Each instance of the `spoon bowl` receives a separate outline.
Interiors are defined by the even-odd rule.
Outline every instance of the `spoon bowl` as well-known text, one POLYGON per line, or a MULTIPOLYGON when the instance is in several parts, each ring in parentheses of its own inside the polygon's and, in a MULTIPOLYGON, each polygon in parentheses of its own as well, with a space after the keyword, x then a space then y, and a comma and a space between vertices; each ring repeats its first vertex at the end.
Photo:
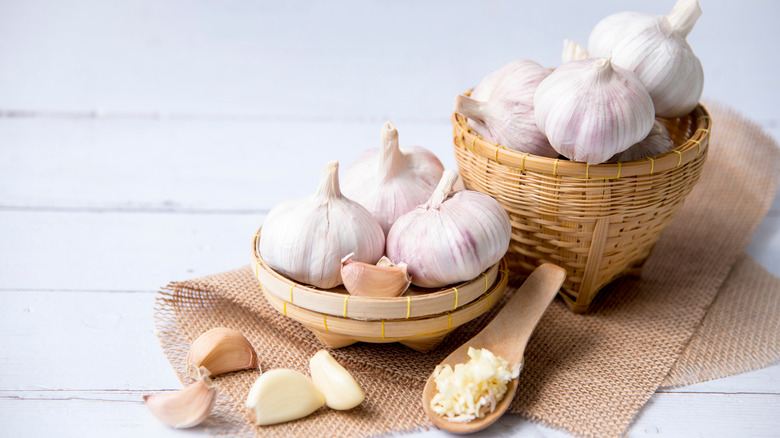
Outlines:
MULTIPOLYGON (((447 364, 453 367, 457 364, 469 361, 467 353, 470 346, 476 349, 484 348, 508 361, 510 370, 521 370, 523 365, 523 356, 527 343, 537 324, 559 290, 566 276, 566 270, 553 264, 543 264, 534 270, 494 319, 479 333, 445 358, 440 364, 447 364)), ((502 416, 514 398, 518 383, 517 377, 508 382, 505 395, 492 412, 485 413, 484 417, 462 423, 451 422, 434 412, 430 404, 437 390, 432 374, 427 381, 422 396, 423 409, 435 426, 452 433, 463 434, 476 432, 489 426, 502 416)))

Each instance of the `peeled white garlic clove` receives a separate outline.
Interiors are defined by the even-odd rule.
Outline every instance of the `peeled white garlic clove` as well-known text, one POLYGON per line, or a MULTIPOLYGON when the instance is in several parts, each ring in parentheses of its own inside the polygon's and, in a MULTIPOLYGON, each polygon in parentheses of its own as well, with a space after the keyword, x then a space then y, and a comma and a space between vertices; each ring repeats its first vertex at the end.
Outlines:
POLYGON ((387 237, 387 256, 394 261, 405 260, 414 285, 425 287, 438 287, 475 278, 486 269, 499 261, 505 254, 509 245, 511 233, 511 224, 507 213, 495 199, 483 193, 467 190, 451 192, 458 173, 448 169, 428 202, 416 208, 397 220, 387 237))
POLYGON ((444 169, 438 158, 427 149, 416 146, 399 147, 398 132, 395 126, 389 121, 383 125, 381 136, 382 140, 381 148, 368 150, 361 154, 353 164, 347 168, 341 180, 344 195, 362 205, 372 213, 386 234, 397 218, 428 199, 440 178, 444 169))
POLYGON ((326 405, 332 409, 341 410, 346 410, 351 409, 359 405, 364 400, 365 396, 364 392, 352 375, 325 350, 319 350, 310 360, 310 369, 313 383, 324 396, 326 405))
POLYGON ((379 224, 368 210, 356 202, 343 196, 339 188, 338 171, 338 161, 331 161, 326 166, 317 192, 305 198, 283 202, 272 209, 263 225, 259 246, 260 253, 267 265, 281 274, 296 281, 313 285, 320 288, 332 288, 341 284, 341 260, 346 254, 354 253, 354 260, 375 264, 384 253, 385 236, 379 224))
POLYGON ((342 260, 342 280, 346 289, 351 295, 377 297, 396 297, 401 295, 409 286, 411 282, 405 263, 394 264, 384 255, 376 265, 353 261, 350 254, 342 260))
POLYGON ((264 373, 256 380, 249 392, 245 403, 252 421, 258 425, 268 425, 280 423, 302 418, 314 412, 325 404, 325 398, 317 388, 312 381, 297 371, 286 369, 275 369, 264 373))
POLYGON ((571 61, 582 60, 590 57, 589 52, 573 40, 564 39, 564 47, 562 55, 562 62, 565 63, 571 61))
POLYGON ((544 132, 555 150, 571 160, 596 164, 604 162, 645 138, 652 128, 655 120, 652 100, 642 84, 634 73, 612 65, 607 58, 588 59, 564 63, 539 85, 535 94, 536 122, 540 130, 544 132))
POLYGON ((540 132, 535 123, 533 100, 534 92, 539 83, 550 74, 550 70, 531 60, 517 60, 488 75, 472 92, 470 96, 460 95, 455 98, 454 111, 467 117, 473 130, 488 141, 497 143, 507 148, 540 156, 553 157, 558 155, 551 147, 544 134, 540 132))
POLYGON ((608 161, 613 162, 619 161, 623 162, 636 160, 649 157, 653 157, 670 151, 673 147, 673 143, 665 126, 659 122, 656 121, 650 133, 646 138, 622 152, 615 155, 608 161))
POLYGON ((242 333, 232 329, 220 328, 212 328, 200 335, 192 344, 187 359, 188 371, 191 377, 197 378, 201 366, 209 371, 209 375, 214 376, 225 373, 258 367, 258 358, 252 346, 242 333))
POLYGON ((697 105, 702 95, 704 80, 703 69, 700 61, 695 55, 686 39, 702 12, 697 0, 679 0, 670 13, 666 16, 624 12, 607 17, 596 25, 590 35, 589 44, 590 53, 594 56, 610 56, 614 64, 635 72, 645 86, 653 100, 657 116, 669 118, 679 117, 689 114, 697 105))
POLYGON ((201 379, 187 388, 171 392, 148 395, 143 396, 145 403, 152 414, 159 420, 165 424, 177 428, 187 428, 196 426, 206 419, 213 409, 216 399, 216 388, 208 376, 208 372, 204 368, 201 372, 201 379))

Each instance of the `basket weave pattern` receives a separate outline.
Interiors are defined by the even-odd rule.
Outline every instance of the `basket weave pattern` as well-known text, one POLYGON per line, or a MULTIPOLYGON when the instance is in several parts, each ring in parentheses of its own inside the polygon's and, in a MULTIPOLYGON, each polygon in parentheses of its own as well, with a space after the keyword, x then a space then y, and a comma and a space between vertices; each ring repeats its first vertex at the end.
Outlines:
POLYGON ((514 269, 527 274, 542 263, 549 262, 564 267, 568 274, 561 294, 574 312, 584 312, 602 287, 623 274, 638 273, 666 225, 670 223, 676 210, 698 181, 706 158, 711 122, 706 109, 700 104, 689 116, 672 120, 659 120, 666 126, 675 145, 674 150, 656 157, 628 162, 593 165, 520 153, 487 141, 472 130, 463 116, 454 113, 452 117, 455 155, 461 177, 467 188, 491 195, 508 211, 512 224, 512 238, 509 250, 514 269))

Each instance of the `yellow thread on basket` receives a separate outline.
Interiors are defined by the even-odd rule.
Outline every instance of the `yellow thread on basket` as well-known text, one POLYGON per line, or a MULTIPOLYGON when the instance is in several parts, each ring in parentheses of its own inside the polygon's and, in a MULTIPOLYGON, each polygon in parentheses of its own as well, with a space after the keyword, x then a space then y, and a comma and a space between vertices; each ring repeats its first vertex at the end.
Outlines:
POLYGON ((347 316, 347 303, 350 296, 351 295, 346 295, 344 300, 343 309, 343 317, 346 318, 347 316))
POLYGON ((409 296, 407 296, 407 309, 406 318, 407 320, 410 316, 410 309, 411 297, 409 296))
POLYGON ((296 285, 294 284, 290 286, 290 299, 289 301, 292 305, 293 301, 293 287, 296 285))
POLYGON ((385 321, 383 320, 381 320, 381 339, 385 339, 385 324, 384 326, 385 321))
POLYGON ((619 160, 617 163, 618 167, 618 172, 616 178, 617 179, 619 179, 621 175, 622 164, 619 160))
POLYGON ((475 136, 473 141, 472 144, 472 150, 475 154, 476 153, 475 146, 475 144, 478 138, 478 136, 475 136))
POLYGON ((258 268, 262 261, 257 261, 255 265, 255 275, 259 280, 259 275, 258 268))
POLYGON ((679 167, 681 164, 682 157, 682 153, 680 151, 676 150, 673 150, 671 151, 678 154, 678 162, 676 166, 674 167, 679 167))
POLYGON ((557 169, 559 160, 557 157, 554 162, 553 176, 557 176, 557 169))
POLYGON ((501 164, 499 160, 498 159, 498 154, 499 148, 504 148, 505 150, 505 147, 496 143, 494 143, 494 146, 496 146, 495 157, 495 161, 499 164, 501 164))
POLYGON ((328 332, 329 330, 327 325, 326 314, 323 314, 323 322, 325 331, 328 332))
POLYGON ((452 316, 450 312, 448 312, 448 330, 452 328, 452 316))
POLYGON ((696 143, 698 147, 697 150, 697 155, 701 153, 701 144, 698 140, 690 139, 689 141, 696 143))
POLYGON ((530 153, 525 153, 522 160, 521 165, 521 172, 525 172, 525 163, 526 159, 530 153))
POLYGON ((586 163, 586 173, 585 178, 588 179, 589 179, 589 164, 586 163))
POLYGON ((287 316, 286 307, 287 302, 285 301, 283 301, 283 312, 284 316, 287 316))
POLYGON ((651 163, 650 175, 653 175, 654 171, 654 159, 650 157, 645 157, 652 162, 651 163))
POLYGON ((454 305, 453 310, 457 309, 458 301, 458 289, 455 287, 453 287, 455 294, 454 305))
POLYGON ((485 278, 485 292, 487 292, 488 288, 488 278, 487 274, 483 272, 482 274, 485 278))

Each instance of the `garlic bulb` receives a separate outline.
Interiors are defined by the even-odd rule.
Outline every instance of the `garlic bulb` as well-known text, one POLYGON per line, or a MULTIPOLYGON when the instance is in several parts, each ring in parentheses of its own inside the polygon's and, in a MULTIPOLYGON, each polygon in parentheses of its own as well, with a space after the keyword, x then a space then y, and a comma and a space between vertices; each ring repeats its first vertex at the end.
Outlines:
POLYGON ((638 143, 630 147, 626 150, 613 156, 609 161, 614 162, 620 161, 622 162, 636 160, 648 157, 653 157, 670 151, 673 147, 673 143, 665 126, 659 122, 656 121, 649 135, 644 139, 638 143))
POLYGON ((259 245, 259 249, 265 263, 280 274, 296 281, 313 285, 320 288, 331 288, 341 284, 341 258, 352 252, 355 260, 374 264, 381 258, 384 252, 385 236, 380 226, 368 210, 356 202, 343 196, 339 188, 338 161, 331 161, 325 167, 319 188, 315 193, 305 198, 283 202, 272 209, 263 225, 259 245))
POLYGON ((624 12, 607 17, 595 26, 589 38, 589 51, 594 56, 610 56, 615 65, 634 71, 643 83, 653 100, 657 116, 669 118, 679 117, 689 114, 697 105, 702 95, 704 78, 701 62, 695 55, 685 39, 702 13, 697 0, 679 0, 668 16, 624 12))
POLYGON ((571 40, 565 39, 564 42, 564 47, 562 55, 562 62, 565 63, 570 61, 574 61, 588 58, 590 57, 589 52, 577 43, 571 40))
POLYGON ((550 74, 550 70, 531 60, 517 60, 488 75, 473 91, 470 96, 460 95, 455 98, 454 112, 466 116, 473 130, 488 141, 497 143, 510 149, 547 157, 553 157, 558 155, 551 147, 544 134, 539 131, 534 120, 533 98, 536 87, 550 74))
POLYGON ((382 140, 381 148, 368 150, 359 156, 355 162, 347 168, 341 180, 342 191, 345 196, 361 204, 373 214, 386 234, 396 219, 428 199, 436 186, 444 169, 438 158, 431 152, 424 148, 415 146, 400 148, 397 128, 389 121, 383 125, 381 136, 382 140))
POLYGON ((547 136, 554 149, 571 160, 595 164, 605 162, 615 154, 623 151, 646 137, 654 124, 653 103, 648 93, 634 73, 612 65, 607 58, 590 58, 563 64, 538 86, 534 100, 537 125, 547 136))
POLYGON ((438 186, 427 203, 416 208, 398 219, 389 232, 387 239, 387 256, 395 262, 404 261, 412 278, 412 283, 421 287, 438 287, 462 281, 473 279, 504 256, 509 246, 511 231, 509 216, 496 200, 483 193, 466 190, 450 192, 458 174, 449 168, 444 173, 438 186))

